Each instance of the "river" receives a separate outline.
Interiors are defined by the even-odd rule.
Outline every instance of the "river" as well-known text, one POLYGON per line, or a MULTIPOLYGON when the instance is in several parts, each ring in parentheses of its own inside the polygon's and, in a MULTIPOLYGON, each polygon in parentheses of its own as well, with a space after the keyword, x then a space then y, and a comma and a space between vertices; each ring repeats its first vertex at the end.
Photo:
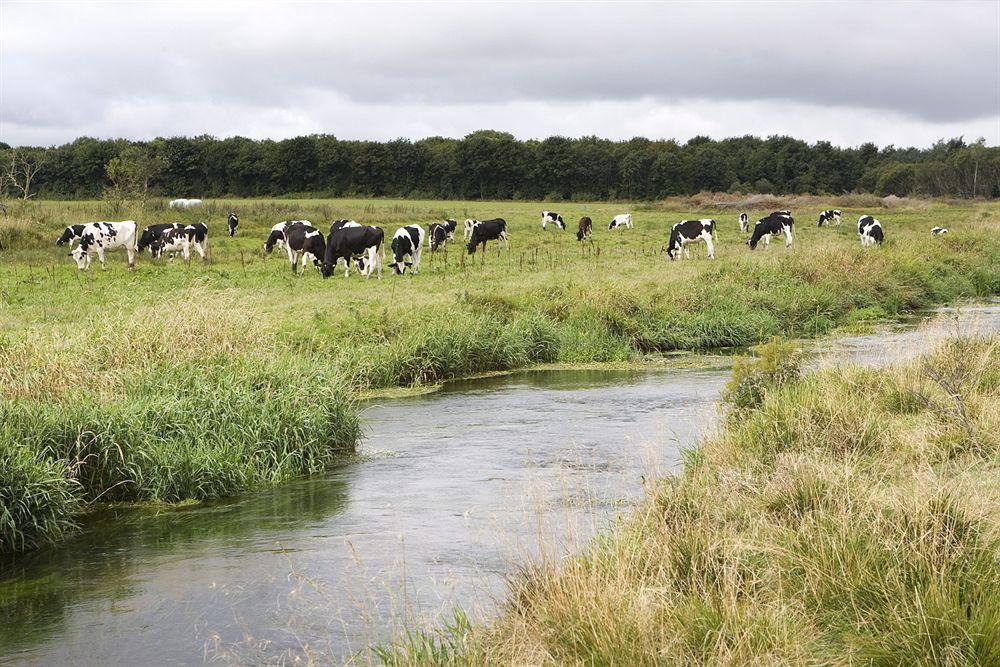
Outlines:
MULTIPOLYGON (((374 401, 363 407, 367 433, 358 459, 320 476, 232 499, 175 508, 110 510, 88 519, 81 534, 57 547, 0 561, 0 664, 197 664, 213 659, 256 663, 307 654, 320 661, 370 660, 366 647, 389 639, 402 628, 441 622, 457 605, 477 616, 489 614, 509 575, 528 559, 557 558, 580 549, 593 534, 624 513, 641 497, 643 481, 678 469, 685 448, 695 445, 718 419, 717 396, 729 375, 727 359, 711 356, 702 367, 649 370, 524 371, 500 377, 450 383, 435 393, 374 401)), ((849 362, 878 365, 913 357, 943 336, 1000 330, 1000 303, 941 310, 933 322, 916 320, 866 336, 841 337, 808 344, 813 365, 849 362)))

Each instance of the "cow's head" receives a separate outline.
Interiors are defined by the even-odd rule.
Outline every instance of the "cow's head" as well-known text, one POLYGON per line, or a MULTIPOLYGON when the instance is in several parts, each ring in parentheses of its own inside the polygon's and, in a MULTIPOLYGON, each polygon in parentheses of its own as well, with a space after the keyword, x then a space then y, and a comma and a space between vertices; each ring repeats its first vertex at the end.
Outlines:
POLYGON ((76 261, 79 270, 85 269, 87 262, 87 252, 83 245, 80 244, 68 254, 76 261))
POLYGON ((58 238, 56 242, 57 246, 61 246, 73 239, 75 235, 72 227, 66 227, 62 235, 58 238))
POLYGON ((468 254, 472 255, 475 254, 477 242, 473 239, 466 245, 468 254))
POLYGON ((266 254, 270 254, 276 245, 280 247, 284 244, 284 233, 280 230, 273 230, 270 234, 264 246, 264 250, 266 254))
POLYGON ((162 256, 166 243, 162 237, 153 241, 149 246, 150 253, 153 258, 158 258, 162 256))

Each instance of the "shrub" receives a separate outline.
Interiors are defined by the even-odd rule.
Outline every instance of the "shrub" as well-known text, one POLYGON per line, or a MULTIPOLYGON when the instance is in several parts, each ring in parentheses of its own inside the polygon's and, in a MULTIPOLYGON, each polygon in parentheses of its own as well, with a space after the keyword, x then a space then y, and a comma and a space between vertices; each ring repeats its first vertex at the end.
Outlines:
POLYGON ((770 342, 752 347, 753 357, 738 357, 734 363, 732 375, 723 392, 723 400, 738 409, 751 409, 759 407, 768 391, 783 386, 800 375, 801 351, 792 343, 773 338, 770 342))

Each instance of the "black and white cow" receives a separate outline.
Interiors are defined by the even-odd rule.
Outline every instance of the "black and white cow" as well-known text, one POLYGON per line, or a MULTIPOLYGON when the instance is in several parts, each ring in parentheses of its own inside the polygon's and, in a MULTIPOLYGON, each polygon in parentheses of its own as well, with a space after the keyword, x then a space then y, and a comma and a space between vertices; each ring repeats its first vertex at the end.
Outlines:
POLYGON ((343 259, 347 265, 344 278, 349 276, 351 259, 360 257, 358 264, 359 270, 367 279, 376 268, 381 279, 382 262, 379 254, 384 240, 384 232, 380 227, 347 225, 330 232, 328 239, 321 271, 324 278, 331 276, 339 261, 343 259))
POLYGON ((948 233, 948 229, 938 226, 932 227, 931 233, 935 236, 939 236, 948 233))
POLYGON ((709 259, 714 259, 714 233, 716 222, 711 219, 700 219, 698 220, 686 220, 673 225, 668 244, 668 254, 671 260, 677 260, 683 252, 684 257, 690 258, 690 251, 686 248, 688 244, 705 241, 709 259))
POLYGON ((468 241, 471 237, 473 228, 482 221, 475 219, 466 219, 464 222, 464 240, 468 241))
POLYGON ((577 237, 578 241, 582 241, 586 238, 591 238, 593 225, 592 221, 590 217, 585 216, 580 218, 578 225, 577 237))
POLYGON ((818 227, 821 227, 825 224, 835 224, 839 225, 841 222, 841 210, 825 210, 819 214, 818 227))
POLYGON ((96 253, 103 269, 105 267, 105 251, 124 248, 128 257, 129 271, 135 270, 136 244, 136 224, 133 220, 121 222, 97 222, 87 224, 81 235, 79 244, 70 254, 75 260, 79 269, 89 268, 92 255, 96 253))
POLYGON ((552 211, 542 211, 541 223, 542 229, 546 229, 547 225, 551 224, 561 230, 565 230, 566 226, 561 215, 552 211))
POLYGON ((431 252, 436 252, 438 248, 444 247, 449 239, 453 239, 457 228, 457 220, 449 219, 442 223, 433 223, 429 226, 428 233, 428 239, 431 252))
POLYGON ((284 244, 293 273, 295 274, 298 261, 301 255, 301 271, 304 275, 307 263, 310 259, 318 269, 320 265, 320 258, 325 255, 326 244, 321 232, 311 225, 303 223, 293 222, 284 229, 284 244))
POLYGON ((190 244, 199 254, 202 259, 205 259, 206 255, 208 228, 207 224, 203 223, 194 223, 196 224, 186 226, 184 230, 188 237, 190 244))
POLYGON ((755 224, 752 236, 747 242, 748 246, 752 249, 756 248, 762 238, 764 241, 765 249, 769 247, 770 239, 773 235, 784 234, 786 239, 786 248, 791 247, 793 242, 793 219, 790 215, 778 212, 775 212, 768 216, 757 221, 755 224))
POLYGON ((624 227, 632 230, 633 225, 631 213, 626 213, 624 214, 620 214, 615 216, 609 225, 608 230, 614 230, 624 227))
POLYGON ((739 225, 741 233, 747 233, 749 226, 749 217, 746 212, 742 212, 739 217, 739 225))
POLYGON ((406 267, 413 266, 413 273, 418 273, 419 269, 421 253, 425 237, 425 231, 418 224, 404 226, 397 230, 391 242, 391 247, 393 254, 393 269, 398 276, 405 273, 406 267), (410 261, 405 261, 408 256, 410 261))
POLYGON ((264 247, 265 254, 270 254, 276 247, 280 249, 285 247, 285 237, 284 233, 286 228, 294 224, 302 224, 310 227, 315 228, 309 220, 288 220, 275 224, 272 228, 266 241, 264 247))
POLYGON ((66 227, 61 236, 56 241, 56 246, 61 246, 67 243, 72 247, 75 241, 79 240, 86 226, 85 224, 76 224, 66 227))
POLYGON ((163 231, 149 246, 151 255, 155 258, 161 257, 165 253, 169 253, 171 262, 173 261, 175 253, 180 252, 184 260, 188 262, 190 255, 190 236, 185 228, 171 228, 163 231))
POLYGON ((482 249, 485 254, 486 244, 488 240, 496 240, 498 243, 498 252, 504 244, 509 252, 510 248, 507 232, 507 223, 503 218, 498 218, 479 222, 473 227, 471 237, 467 246, 468 254, 475 254, 477 246, 482 245, 482 249))
POLYGON ((183 229, 185 225, 178 223, 162 223, 148 226, 142 230, 137 246, 137 251, 141 252, 149 247, 151 252, 152 243, 157 240, 164 231, 171 229, 183 229))
POLYGON ((884 238, 884 233, 880 221, 869 215, 864 215, 859 218, 858 229, 858 233, 863 247, 875 245, 882 245, 884 238))
POLYGON ((236 213, 231 211, 229 214, 227 224, 228 224, 229 232, 230 237, 235 237, 239 223, 239 219, 236 213))

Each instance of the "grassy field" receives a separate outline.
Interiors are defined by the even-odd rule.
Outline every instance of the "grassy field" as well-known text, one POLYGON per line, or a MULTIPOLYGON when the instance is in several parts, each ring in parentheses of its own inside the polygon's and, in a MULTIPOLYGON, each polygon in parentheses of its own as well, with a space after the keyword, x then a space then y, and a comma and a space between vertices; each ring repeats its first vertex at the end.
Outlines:
POLYGON ((197 499, 221 496, 321 470, 352 450, 360 430, 353 402, 361 394, 387 388, 433 384, 450 378, 541 363, 641 362, 664 351, 748 345, 779 336, 810 336, 956 298, 1000 293, 1000 205, 993 203, 933 203, 860 198, 758 200, 751 216, 790 206, 798 218, 795 247, 749 251, 735 221, 741 208, 708 198, 642 205, 340 200, 213 201, 197 211, 171 212, 158 200, 142 210, 109 211, 101 202, 36 202, 12 204, 0 229, 0 550, 20 550, 57 540, 73 528, 73 516, 96 502, 197 499), (421 274, 373 279, 292 275, 283 253, 265 256, 261 247, 271 225, 286 218, 309 219, 325 230, 332 219, 344 217, 385 227, 387 238, 403 223, 498 216, 508 219, 513 252, 469 257, 458 244, 434 258, 426 251, 421 274), (109 269, 81 272, 54 240, 65 225, 88 221, 136 219, 140 226, 167 221, 209 222, 209 260, 170 264, 143 256, 131 275, 121 252, 109 255, 109 269), (716 261, 707 261, 701 246, 693 247, 694 261, 668 262, 662 250, 673 221, 706 216, 720 221, 716 261), (556 208, 572 226, 582 214, 595 219, 595 243, 578 244, 573 233, 540 230, 540 211, 556 208), (883 248, 861 249, 852 219, 869 212, 882 220, 888 239, 883 248), (815 214, 833 205, 845 210, 843 226, 816 229, 815 214), (637 229, 609 232, 606 225, 614 213, 632 211, 637 229), (234 240, 223 234, 230 207, 241 215, 240 233, 234 240), (944 238, 928 234, 934 224, 952 229, 944 238))
POLYGON ((755 664, 1000 665, 1000 344, 1000 335, 989 338, 950 341, 908 366, 877 370, 841 366, 801 376, 781 346, 771 346, 756 363, 741 365, 729 387, 733 405, 722 430, 691 455, 682 474, 655 484, 644 507, 573 559, 534 563, 515 578, 499 617, 487 627, 472 627, 460 614, 452 626, 435 634, 415 634, 378 654, 387 664, 755 664))

